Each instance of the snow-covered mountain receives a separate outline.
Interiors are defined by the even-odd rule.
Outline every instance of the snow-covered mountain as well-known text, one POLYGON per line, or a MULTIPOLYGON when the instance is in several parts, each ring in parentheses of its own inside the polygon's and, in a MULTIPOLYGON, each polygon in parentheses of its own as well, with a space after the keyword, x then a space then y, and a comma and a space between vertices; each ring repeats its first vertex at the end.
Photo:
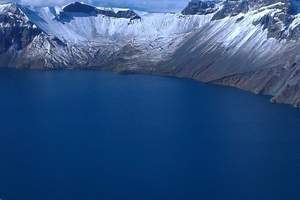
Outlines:
POLYGON ((6 67, 31 68, 91 68, 106 69, 121 72, 160 74, 191 78, 201 81, 232 86, 259 93, 273 96, 272 101, 291 104, 300 107, 300 69, 299 65, 300 35, 300 16, 298 7, 293 0, 241 0, 207 1, 192 0, 181 13, 150 13, 124 9, 115 9, 101 8, 76 2, 62 7, 45 7, 31 8, 12 3, 0 5, 0 57, 1 65, 6 67))

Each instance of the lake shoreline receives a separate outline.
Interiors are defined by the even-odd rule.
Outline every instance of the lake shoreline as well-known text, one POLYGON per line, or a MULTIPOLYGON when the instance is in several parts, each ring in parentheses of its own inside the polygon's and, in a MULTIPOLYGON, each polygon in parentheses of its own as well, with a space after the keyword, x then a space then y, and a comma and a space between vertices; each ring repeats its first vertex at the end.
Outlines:
POLYGON ((43 71, 47 72, 56 71, 93 71, 104 72, 113 73, 121 75, 147 75, 154 76, 165 77, 190 80, 202 83, 202 84, 213 85, 240 90, 251 93, 254 95, 260 95, 269 98, 269 102, 274 104, 281 105, 279 104, 290 106, 298 110, 300 109, 300 105, 294 105, 289 103, 283 102, 278 102, 274 100, 274 96, 270 94, 266 94, 254 91, 253 89, 249 89, 235 85, 223 83, 218 80, 209 82, 202 81, 196 78, 191 78, 187 76, 177 75, 179 74, 174 74, 169 72, 163 73, 155 71, 151 71, 151 72, 143 70, 141 71, 130 70, 126 69, 118 70, 111 69, 110 67, 106 68, 92 67, 86 67, 88 68, 83 67, 61 68, 50 69, 48 68, 33 68, 35 69, 29 68, 20 68, 0 67, 0 70, 15 70, 36 71, 43 71))

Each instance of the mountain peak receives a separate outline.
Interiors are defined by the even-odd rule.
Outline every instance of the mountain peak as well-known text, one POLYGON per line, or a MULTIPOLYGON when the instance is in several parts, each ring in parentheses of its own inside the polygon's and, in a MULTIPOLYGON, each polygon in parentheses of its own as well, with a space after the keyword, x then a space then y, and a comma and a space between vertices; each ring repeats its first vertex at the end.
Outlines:
POLYGON ((114 10, 110 9, 98 8, 84 3, 78 2, 74 2, 63 7, 62 11, 57 18, 58 19, 64 21, 64 22, 72 20, 73 17, 78 15, 78 16, 83 14, 85 15, 92 16, 103 15, 109 17, 131 19, 129 20, 141 19, 141 18, 138 14, 131 10, 120 10, 116 12, 114 10))
POLYGON ((215 12, 217 10, 216 6, 216 2, 214 1, 206 1, 196 0, 192 0, 182 12, 182 14, 187 15, 193 15, 197 14, 201 15, 208 14, 215 12))
POLYGON ((63 8, 63 11, 68 12, 72 12, 87 13, 91 13, 96 12, 97 8, 93 6, 89 5, 79 2, 76 2, 72 3, 68 5, 63 8))
POLYGON ((279 8, 284 10, 288 13, 292 13, 294 9, 291 2, 297 0, 232 0, 214 1, 208 0, 210 1, 200 0, 191 0, 187 6, 182 12, 182 14, 187 15, 204 15, 208 14, 215 13, 213 19, 217 20, 218 19, 222 19, 228 16, 235 16, 241 13, 247 13, 248 11, 258 9, 262 7, 278 4, 279 8))

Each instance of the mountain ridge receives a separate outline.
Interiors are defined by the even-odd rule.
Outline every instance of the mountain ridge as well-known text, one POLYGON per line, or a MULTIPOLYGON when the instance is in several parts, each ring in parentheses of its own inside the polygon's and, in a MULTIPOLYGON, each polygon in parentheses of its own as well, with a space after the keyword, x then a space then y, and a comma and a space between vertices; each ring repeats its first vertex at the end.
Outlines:
POLYGON ((106 69, 119 72, 146 73, 190 78, 209 83, 220 84, 239 88, 260 94, 271 95, 273 102, 291 104, 300 108, 300 72, 298 51, 300 50, 300 15, 293 10, 293 4, 288 0, 239 0, 211 1, 207 2, 192 0, 181 13, 140 13, 130 10, 125 10, 121 16, 117 16, 118 12, 110 11, 93 6, 77 2, 68 5, 62 8, 53 7, 30 8, 15 4, 0 5, 0 59, 4 66, 22 68, 56 69, 61 68, 85 68, 106 69))

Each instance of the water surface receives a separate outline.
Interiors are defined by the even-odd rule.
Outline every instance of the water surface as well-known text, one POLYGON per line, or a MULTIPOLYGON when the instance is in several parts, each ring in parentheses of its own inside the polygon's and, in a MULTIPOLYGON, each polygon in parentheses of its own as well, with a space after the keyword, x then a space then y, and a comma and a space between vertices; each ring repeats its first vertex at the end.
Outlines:
POLYGON ((0 198, 4 200, 125 200, 200 200, 292 200, 300 199, 300 111, 288 106, 271 104, 267 97, 258 96, 234 89, 208 85, 188 80, 138 75, 118 75, 110 73, 91 71, 34 71, 0 70, 0 198))

